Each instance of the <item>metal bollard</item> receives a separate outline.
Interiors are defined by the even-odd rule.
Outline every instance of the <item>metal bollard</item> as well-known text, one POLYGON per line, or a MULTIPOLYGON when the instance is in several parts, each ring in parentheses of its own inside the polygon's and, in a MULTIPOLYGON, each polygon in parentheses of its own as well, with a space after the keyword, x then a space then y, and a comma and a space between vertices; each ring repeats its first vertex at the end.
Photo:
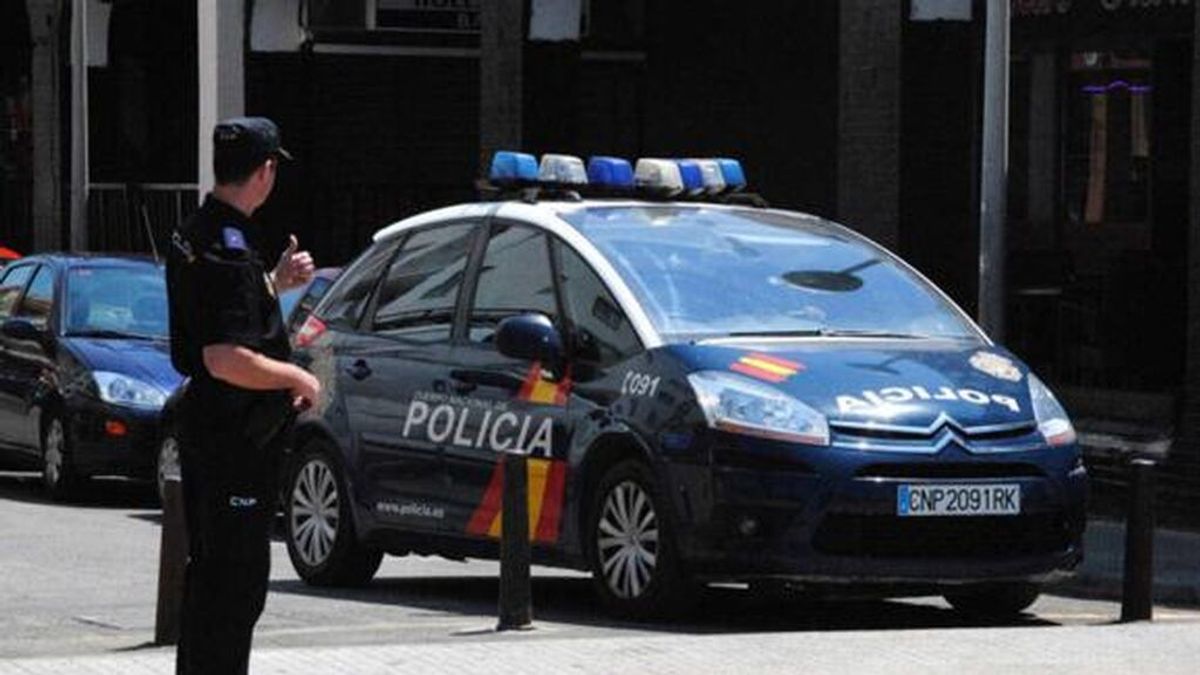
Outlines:
POLYGON ((1135 459, 1130 462, 1130 485, 1129 508, 1127 519, 1121 621, 1125 622, 1132 621, 1152 620, 1153 590, 1154 508, 1154 479, 1155 461, 1148 459, 1135 459))
POLYGON ((499 600, 498 631, 529 629, 532 624, 530 565, 531 563, 531 547, 529 539, 527 458, 523 454, 506 453, 503 460, 504 487, 503 492, 499 600))
POLYGON ((160 561, 154 643, 160 645, 172 645, 178 643, 180 616, 188 551, 186 525, 181 482, 178 477, 171 477, 165 483, 162 510, 162 520, 160 546, 160 561))

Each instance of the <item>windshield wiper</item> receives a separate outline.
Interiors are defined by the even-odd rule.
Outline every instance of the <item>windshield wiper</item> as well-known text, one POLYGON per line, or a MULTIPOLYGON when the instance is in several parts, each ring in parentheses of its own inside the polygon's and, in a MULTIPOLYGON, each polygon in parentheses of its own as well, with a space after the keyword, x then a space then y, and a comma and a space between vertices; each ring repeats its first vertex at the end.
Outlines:
POLYGON ((83 329, 67 332, 67 337, 83 337, 102 338, 125 339, 150 340, 159 339, 158 337, 149 335, 130 333, 109 329, 83 329))

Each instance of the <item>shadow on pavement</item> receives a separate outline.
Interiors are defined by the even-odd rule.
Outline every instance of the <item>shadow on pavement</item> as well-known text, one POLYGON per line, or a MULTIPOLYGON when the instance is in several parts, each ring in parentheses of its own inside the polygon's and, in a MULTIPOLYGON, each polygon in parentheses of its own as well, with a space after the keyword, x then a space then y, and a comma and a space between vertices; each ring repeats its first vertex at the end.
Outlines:
MULTIPOLYGON (((994 626, 1040 626, 1059 625, 1027 614, 1009 621, 989 621, 937 606, 894 601, 835 601, 796 594, 769 596, 740 588, 708 587, 696 607, 688 612, 686 618, 653 622, 630 622, 609 617, 596 600, 588 578, 534 578, 533 587, 534 621, 614 628, 624 627, 670 633, 707 634, 757 632, 963 628, 994 626)), ((419 578, 378 578, 365 588, 316 588, 297 580, 275 580, 269 585, 272 592, 391 605, 471 616, 495 617, 499 581, 488 577, 427 577, 419 578)))
POLYGON ((33 472, 0 471, 0 499, 69 508, 159 509, 158 500, 152 483, 118 478, 105 478, 89 480, 80 485, 75 495, 69 501, 55 502, 44 492, 40 474, 33 472))

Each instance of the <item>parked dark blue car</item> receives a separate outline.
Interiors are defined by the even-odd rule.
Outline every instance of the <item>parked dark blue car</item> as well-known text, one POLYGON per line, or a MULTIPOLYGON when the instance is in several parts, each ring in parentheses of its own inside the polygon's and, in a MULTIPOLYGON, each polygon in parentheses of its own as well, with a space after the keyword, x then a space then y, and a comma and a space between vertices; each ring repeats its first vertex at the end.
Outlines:
POLYGON ((1034 602, 1042 584, 1076 567, 1082 555, 1086 477, 1070 420, 1048 389, 1019 359, 989 339, 945 295, 897 257, 849 229, 811 215, 742 205, 642 199, 586 199, 554 192, 427 212, 378 232, 372 246, 345 270, 297 334, 298 356, 323 382, 322 398, 301 420, 285 507, 289 553, 301 578, 319 585, 369 580, 384 553, 496 557, 505 451, 528 454, 530 530, 536 562, 590 570, 603 602, 620 613, 643 615, 686 603, 696 582, 716 581, 853 587, 888 595, 941 593, 961 609, 1011 615, 1034 602))
POLYGON ((116 475, 146 478, 155 475, 161 407, 182 378, 170 365, 165 280, 162 266, 149 259, 121 256, 64 254, 27 257, 7 266, 0 275, 0 419, 0 446, 20 463, 40 467, 47 489, 54 498, 66 498, 81 481, 91 476, 116 475))

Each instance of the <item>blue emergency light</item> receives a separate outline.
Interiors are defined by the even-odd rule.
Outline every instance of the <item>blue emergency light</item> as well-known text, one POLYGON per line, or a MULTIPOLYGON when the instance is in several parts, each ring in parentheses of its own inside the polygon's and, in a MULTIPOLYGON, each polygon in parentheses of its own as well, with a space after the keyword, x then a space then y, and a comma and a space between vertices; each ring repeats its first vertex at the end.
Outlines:
POLYGON ((736 160, 725 158, 719 158, 716 160, 722 174, 726 187, 730 191, 736 191, 746 187, 746 178, 740 163, 736 160))
POLYGON ((684 191, 688 194, 698 194, 704 190, 704 183, 703 176, 699 162, 692 160, 676 160, 680 170, 680 175, 683 185, 684 191))
POLYGON ((590 184, 613 188, 632 188, 634 184, 634 175, 632 166, 626 159, 608 156, 594 156, 588 159, 587 170, 587 177, 590 184))
POLYGON ((537 182, 539 173, 539 165, 537 159, 532 155, 525 153, 506 151, 499 151, 494 154, 489 175, 490 180, 497 183, 530 182, 537 182))

